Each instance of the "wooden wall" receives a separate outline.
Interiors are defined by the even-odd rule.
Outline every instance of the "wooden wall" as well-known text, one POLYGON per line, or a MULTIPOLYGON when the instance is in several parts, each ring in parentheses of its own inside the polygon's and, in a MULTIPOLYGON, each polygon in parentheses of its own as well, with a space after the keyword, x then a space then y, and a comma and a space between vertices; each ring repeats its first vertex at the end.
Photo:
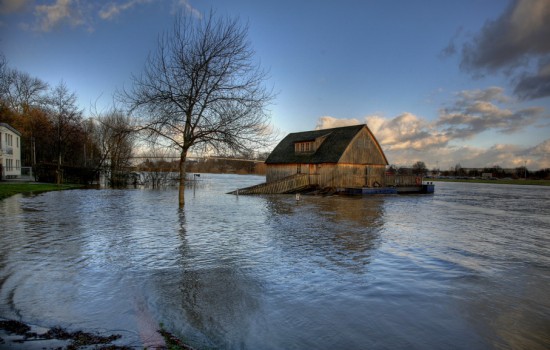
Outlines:
POLYGON ((298 164, 294 163, 286 164, 268 164, 266 171, 266 181, 269 183, 298 173, 309 174, 310 182, 323 188, 329 187, 336 188, 386 187, 385 167, 388 162, 374 137, 367 128, 363 128, 352 140, 340 158, 339 163, 305 164, 298 164))
POLYGON ((269 183, 297 173, 308 174, 310 179, 310 184, 317 185, 323 188, 328 187, 338 188, 357 187, 381 187, 385 186, 385 165, 379 165, 340 164, 281 164, 279 165, 268 165, 266 173, 266 182, 269 183))
POLYGON ((339 163, 382 165, 387 165, 387 162, 383 154, 383 152, 379 147, 372 134, 365 128, 359 132, 348 146, 339 161, 339 163))

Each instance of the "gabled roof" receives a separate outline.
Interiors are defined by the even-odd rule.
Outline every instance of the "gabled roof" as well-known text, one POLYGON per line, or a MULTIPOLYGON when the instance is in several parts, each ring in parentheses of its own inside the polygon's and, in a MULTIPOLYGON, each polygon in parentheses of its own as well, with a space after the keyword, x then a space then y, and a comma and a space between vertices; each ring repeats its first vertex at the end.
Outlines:
POLYGON ((8 129, 13 132, 19 136, 21 136, 21 133, 17 130, 8 124, 6 123, 0 123, 0 126, 3 127, 7 128, 8 129))
POLYGON ((352 126, 302 132, 292 133, 286 136, 274 149, 265 162, 267 164, 310 163, 308 164, 331 163, 337 163, 350 143, 354 138, 366 125, 362 124, 352 126), (325 139, 314 153, 295 153, 295 143, 315 140, 320 137, 325 137, 325 139))

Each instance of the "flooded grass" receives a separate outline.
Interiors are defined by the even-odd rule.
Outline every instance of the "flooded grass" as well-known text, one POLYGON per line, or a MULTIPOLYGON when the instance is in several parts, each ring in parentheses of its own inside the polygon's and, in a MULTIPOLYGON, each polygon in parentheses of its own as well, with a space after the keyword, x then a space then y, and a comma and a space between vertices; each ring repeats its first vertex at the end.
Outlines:
POLYGON ((29 183, 28 183, 0 183, 0 200, 11 196, 20 193, 36 193, 50 191, 54 191, 72 189, 79 188, 83 187, 81 185, 67 184, 58 185, 56 184, 29 183))

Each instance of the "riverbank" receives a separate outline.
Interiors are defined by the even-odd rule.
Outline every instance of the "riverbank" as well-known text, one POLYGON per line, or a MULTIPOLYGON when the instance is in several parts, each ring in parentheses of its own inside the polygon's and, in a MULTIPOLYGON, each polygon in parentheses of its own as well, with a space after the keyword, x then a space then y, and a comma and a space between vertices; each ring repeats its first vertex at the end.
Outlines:
POLYGON ((36 183, 27 183, 5 182, 0 182, 0 200, 11 196, 20 193, 37 193, 49 191, 54 191, 72 189, 84 187, 82 185, 68 184, 56 185, 58 184, 36 183))
POLYGON ((6 347, 10 349, 86 349, 92 346, 108 349, 119 350, 129 350, 133 347, 113 344, 122 337, 118 334, 114 334, 106 336, 79 331, 71 332, 59 327, 47 328, 27 324, 14 320, 8 320, 0 319, 0 348, 6 347))
POLYGON ((431 178, 423 178, 427 181, 442 182, 452 182, 475 183, 497 184, 516 185, 527 185, 546 186, 550 186, 550 180, 532 180, 526 179, 528 180, 522 179, 497 179, 493 180, 483 179, 453 179, 431 178))
MULTIPOLYGON (((0 348, 7 347, 11 349, 69 349, 73 350, 94 348, 95 349, 124 350, 129 350, 137 348, 135 344, 129 345, 121 344, 122 338, 120 334, 101 335, 96 333, 90 333, 81 331, 71 332, 60 327, 46 328, 27 324, 19 321, 13 320, 0 319, 0 348)), ((167 349, 174 350, 195 350, 171 333, 165 330, 161 324, 157 332, 161 335, 164 340, 164 344, 159 344, 153 348, 159 350, 167 349)))

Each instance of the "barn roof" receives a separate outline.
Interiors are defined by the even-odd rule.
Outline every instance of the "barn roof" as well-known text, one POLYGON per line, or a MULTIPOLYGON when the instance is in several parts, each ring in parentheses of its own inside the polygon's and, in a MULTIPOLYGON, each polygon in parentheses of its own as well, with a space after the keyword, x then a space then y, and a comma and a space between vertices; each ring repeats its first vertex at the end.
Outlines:
POLYGON ((354 137, 367 125, 364 124, 351 126, 302 132, 288 134, 275 148, 266 160, 265 164, 305 163, 313 164, 326 163, 337 163, 354 137), (312 141, 324 136, 325 139, 314 153, 295 153, 295 143, 300 142, 312 141))

